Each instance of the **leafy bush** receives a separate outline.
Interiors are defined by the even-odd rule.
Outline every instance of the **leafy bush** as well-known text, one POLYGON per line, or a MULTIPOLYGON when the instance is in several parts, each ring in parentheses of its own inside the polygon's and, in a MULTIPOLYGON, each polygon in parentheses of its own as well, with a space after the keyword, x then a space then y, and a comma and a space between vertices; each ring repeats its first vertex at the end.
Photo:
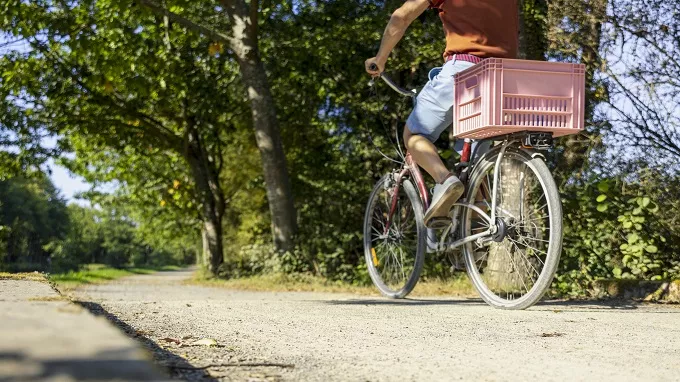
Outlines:
POLYGON ((672 206, 664 205, 659 193, 659 182, 655 187, 641 175, 630 181, 620 178, 593 179, 587 183, 569 186, 563 193, 565 237, 561 263, 554 285, 556 292, 571 295, 581 295, 592 286, 593 281, 603 279, 660 280, 680 277, 680 237, 675 227, 670 224, 668 218, 674 214, 672 206))

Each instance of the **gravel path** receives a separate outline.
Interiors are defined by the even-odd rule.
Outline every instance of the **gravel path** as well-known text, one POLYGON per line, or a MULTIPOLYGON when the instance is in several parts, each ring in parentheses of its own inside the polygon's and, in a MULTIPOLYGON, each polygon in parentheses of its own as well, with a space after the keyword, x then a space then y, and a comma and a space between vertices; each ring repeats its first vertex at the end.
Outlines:
POLYGON ((610 305, 586 303, 545 303, 526 311, 503 311, 493 309, 476 300, 428 299, 398 301, 338 294, 304 293, 261 293, 182 285, 189 272, 181 271, 131 277, 118 282, 81 289, 78 296, 94 311, 100 310, 153 351, 158 361, 171 367, 173 375, 192 380, 301 380, 313 381, 478 380, 496 381, 517 380, 680 380, 680 307, 669 305, 610 305), (191 345, 199 339, 215 339, 218 346, 191 345), (246 366, 253 363, 279 364, 267 366, 246 366), (202 370, 192 369, 219 364, 202 370))

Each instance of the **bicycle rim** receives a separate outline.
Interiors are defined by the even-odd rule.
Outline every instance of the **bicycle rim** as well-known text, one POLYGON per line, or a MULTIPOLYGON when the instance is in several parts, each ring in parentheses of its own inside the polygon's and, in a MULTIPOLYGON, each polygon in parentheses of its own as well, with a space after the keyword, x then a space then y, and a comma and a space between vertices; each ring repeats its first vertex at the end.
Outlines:
MULTIPOLYGON (((549 287, 559 262, 562 238, 562 218, 561 205, 554 181, 548 169, 543 162, 518 149, 508 148, 499 167, 499 183, 496 209, 497 225, 502 234, 494 241, 484 243, 470 242, 463 249, 470 279, 484 300, 492 306, 508 309, 523 309, 537 303, 549 287)), ((468 198, 490 215, 491 211, 492 188, 498 149, 480 161, 472 176, 468 193, 468 198)), ((463 215, 462 233, 467 236, 487 230, 489 223, 467 208, 463 215)))
POLYGON ((386 182, 390 182, 388 175, 378 182, 369 199, 364 221, 364 246, 365 258, 371 279, 383 295, 393 298, 403 298, 416 286, 423 265, 425 246, 425 232, 422 209, 416 190, 409 180, 404 180, 399 188, 397 203, 389 229, 386 231, 387 219, 391 207, 393 185, 385 186, 386 182))

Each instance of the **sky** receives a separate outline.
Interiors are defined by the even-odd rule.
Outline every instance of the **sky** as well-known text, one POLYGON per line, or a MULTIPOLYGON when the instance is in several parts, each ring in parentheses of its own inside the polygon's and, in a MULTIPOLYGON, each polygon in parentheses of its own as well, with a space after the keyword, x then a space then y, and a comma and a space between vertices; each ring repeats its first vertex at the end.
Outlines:
POLYGON ((74 202, 80 204, 88 204, 84 201, 78 201, 74 198, 76 193, 86 191, 90 189, 90 185, 84 182, 83 178, 73 174, 65 168, 56 164, 51 159, 48 163, 48 165, 52 172, 51 175, 52 182, 61 190, 61 194, 70 202, 74 202))
MULTIPOLYGON (((77 201, 75 197, 77 193, 89 190, 90 186, 84 182, 83 178, 75 175, 62 166, 55 164, 53 160, 49 160, 47 166, 51 171, 51 179, 55 186, 60 189, 63 196, 70 202, 74 202, 85 205, 86 201, 77 201)), ((25 43, 21 42, 4 46, 0 51, 0 55, 12 51, 23 51, 29 49, 25 43)), ((42 144, 45 147, 53 147, 56 143, 55 138, 50 138, 43 141, 42 144)), ((0 35, 0 46, 7 41, 6 36, 0 35)))

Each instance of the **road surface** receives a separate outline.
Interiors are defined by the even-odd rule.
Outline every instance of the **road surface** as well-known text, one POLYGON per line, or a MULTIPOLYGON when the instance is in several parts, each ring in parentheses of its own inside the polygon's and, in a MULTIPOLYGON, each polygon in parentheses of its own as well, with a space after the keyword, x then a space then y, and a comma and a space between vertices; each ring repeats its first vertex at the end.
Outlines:
POLYGON ((130 277, 110 284, 92 286, 79 290, 78 296, 93 312, 105 315, 155 353, 156 360, 170 369, 172 375, 191 380, 411 381, 452 380, 514 381, 539 380, 605 380, 680 381, 680 307, 671 305, 611 304, 560 302, 545 303, 525 311, 502 311, 488 307, 480 301, 442 298, 399 300, 338 294, 250 292, 186 285, 182 282, 191 276, 188 270, 130 277), (200 345, 199 340, 216 341, 217 346, 200 345))

